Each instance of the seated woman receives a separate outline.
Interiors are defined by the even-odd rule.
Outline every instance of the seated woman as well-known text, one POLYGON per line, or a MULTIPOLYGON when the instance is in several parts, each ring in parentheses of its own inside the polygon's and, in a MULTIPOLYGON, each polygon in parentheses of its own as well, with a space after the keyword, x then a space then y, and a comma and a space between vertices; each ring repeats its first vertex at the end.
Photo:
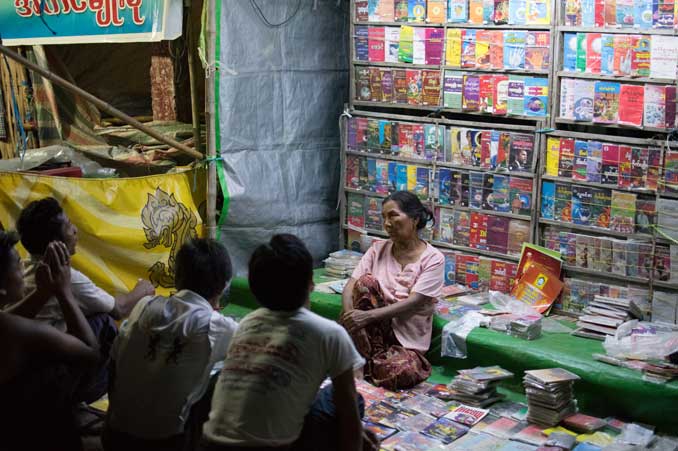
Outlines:
POLYGON ((432 328, 432 317, 436 300, 440 296, 444 280, 444 258, 441 252, 421 239, 418 234, 434 216, 412 192, 398 191, 387 197, 381 205, 384 227, 389 236, 388 240, 374 242, 362 259, 347 284, 342 296, 343 310, 341 322, 351 335, 359 352, 366 358, 365 376, 377 385, 390 389, 409 388, 425 380, 430 374, 432 368, 423 355, 430 347, 432 328))
POLYGON ((19 256, 14 247, 18 240, 16 235, 0 232, 0 309, 0 353, 0 399, 2 403, 0 422, 3 428, 2 449, 8 451, 41 449, 55 451, 77 451, 83 448, 72 414, 73 396, 80 379, 99 362, 99 352, 95 336, 77 305, 70 289, 70 267, 68 250, 64 244, 55 242, 49 244, 45 256, 36 271, 36 290, 24 299, 23 270, 19 256), (67 328, 66 334, 51 326, 32 319, 53 295, 57 298, 63 312, 67 328))

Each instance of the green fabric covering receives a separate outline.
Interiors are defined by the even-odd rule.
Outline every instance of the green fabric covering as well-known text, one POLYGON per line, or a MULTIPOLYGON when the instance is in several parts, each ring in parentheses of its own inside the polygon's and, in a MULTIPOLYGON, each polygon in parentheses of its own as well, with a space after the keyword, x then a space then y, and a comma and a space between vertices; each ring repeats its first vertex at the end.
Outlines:
MULTIPOLYGON (((609 416, 651 424, 666 432, 678 433, 678 380, 668 384, 656 384, 643 381, 640 372, 608 365, 591 359, 592 353, 605 353, 600 342, 564 334, 545 333, 537 340, 527 341, 482 328, 475 329, 467 338, 468 358, 464 360, 440 357, 441 333, 446 321, 435 317, 431 349, 427 356, 435 367, 430 381, 434 383, 448 383, 458 370, 478 366, 499 365, 513 372, 517 376, 512 380, 503 382, 500 391, 513 400, 523 400, 522 378, 524 369, 562 367, 579 375, 582 379, 575 384, 575 391, 580 410, 585 413, 604 417, 609 416)), ((241 317, 251 309, 256 308, 256 303, 245 278, 238 278, 233 281, 229 298, 230 304, 224 310, 224 314, 241 317)), ((327 318, 337 319, 341 308, 341 295, 314 292, 311 296, 311 310, 327 318)), ((322 274, 322 270, 316 270, 315 277, 316 284, 328 280, 322 274)))

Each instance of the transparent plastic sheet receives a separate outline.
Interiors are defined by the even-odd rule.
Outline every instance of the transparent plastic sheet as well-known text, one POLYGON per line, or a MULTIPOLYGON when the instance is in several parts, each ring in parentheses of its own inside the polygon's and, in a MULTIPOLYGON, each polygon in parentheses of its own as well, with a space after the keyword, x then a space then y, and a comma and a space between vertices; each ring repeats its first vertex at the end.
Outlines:
POLYGON ((635 423, 627 423, 623 428, 620 435, 616 440, 621 443, 646 447, 654 439, 654 432, 651 430, 635 423))
POLYGON ((631 320, 620 325, 615 336, 607 336, 603 344, 607 354, 616 358, 641 360, 662 359, 671 354, 678 352, 678 332, 673 327, 659 323, 640 322, 636 320, 631 320))
MULTIPOLYGON (((489 301, 495 309, 523 315, 540 315, 533 308, 507 294, 496 291, 489 291, 489 301)), ((560 333, 568 334, 573 330, 547 317, 542 317, 542 322, 541 326, 543 332, 560 333)), ((502 322, 501 318, 496 318, 496 328, 493 320, 491 329, 504 331, 508 325, 502 328, 502 322)))
POLYGON ((337 204, 337 189, 340 173, 338 120, 348 93, 347 18, 349 2, 320 1, 314 9, 312 0, 302 0, 298 13, 294 14, 297 1, 258 0, 257 3, 270 23, 290 22, 273 29, 263 22, 248 0, 223 0, 221 7, 218 65, 219 89, 219 138, 230 200, 229 213, 222 226, 221 238, 231 254, 236 274, 244 276, 249 257, 254 248, 276 233, 294 233, 304 240, 317 263, 340 246, 337 204))
POLYGON ((445 357, 450 357, 462 359, 467 358, 467 352, 466 339, 472 330, 483 325, 486 326, 490 323, 487 318, 476 312, 469 312, 462 317, 455 321, 451 321, 445 325, 442 331, 442 342, 441 355, 445 357))

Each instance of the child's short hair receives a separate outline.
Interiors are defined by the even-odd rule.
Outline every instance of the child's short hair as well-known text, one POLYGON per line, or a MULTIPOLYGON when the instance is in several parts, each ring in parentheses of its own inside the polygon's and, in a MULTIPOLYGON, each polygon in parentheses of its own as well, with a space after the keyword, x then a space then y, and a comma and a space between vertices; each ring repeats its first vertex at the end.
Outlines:
POLYGON ((21 212, 17 221, 17 230, 20 236, 22 245, 32 255, 40 255, 44 254, 50 242, 55 241, 63 241, 63 227, 64 221, 63 210, 57 200, 52 197, 47 197, 29 203, 21 212))
POLYGON ((183 244, 176 256, 175 273, 175 283, 177 290, 188 289, 200 295, 208 301, 221 293, 232 277, 232 267, 230 257, 226 248, 220 242, 206 238, 197 238, 190 240, 183 244))
POLYGON ((272 237, 269 243, 260 245, 253 253, 249 262, 249 285, 258 302, 263 306, 275 311, 293 311, 303 306, 308 297, 309 289, 313 276, 313 259, 305 245, 298 237, 290 234, 279 234, 272 237))
POLYGON ((11 265, 13 263, 12 259, 15 258, 12 251, 19 240, 19 238, 17 234, 13 232, 0 231, 0 288, 4 288, 5 280, 11 265))

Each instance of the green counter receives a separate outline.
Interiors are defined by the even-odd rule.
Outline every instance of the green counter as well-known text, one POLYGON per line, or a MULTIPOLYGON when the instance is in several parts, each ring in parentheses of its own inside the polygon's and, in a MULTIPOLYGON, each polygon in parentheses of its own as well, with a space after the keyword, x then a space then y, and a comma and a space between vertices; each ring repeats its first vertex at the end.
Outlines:
MULTIPOLYGON (((435 317, 431 349, 427 356, 435 368, 430 381, 437 383, 448 383, 458 369, 480 366, 498 365, 513 372, 517 376, 512 380, 502 382, 502 391, 514 399, 519 398, 523 392, 521 382, 524 370, 553 367, 563 367, 582 377, 575 385, 575 391, 581 412, 599 416, 612 416, 654 425, 665 432, 678 433, 678 380, 668 384, 656 384, 643 381, 640 372, 609 365, 592 359, 592 353, 605 353, 601 342, 563 334, 544 333, 538 340, 528 341, 483 328, 475 329, 467 338, 468 359, 453 359, 440 356, 441 333, 446 321, 435 317)), ((233 282, 224 314, 241 317, 257 305, 245 278, 235 278, 233 282)), ((326 318, 337 319, 341 308, 341 295, 314 292, 311 296, 311 310, 326 318)), ((315 276, 316 283, 327 281, 321 270, 317 270, 315 276)))

